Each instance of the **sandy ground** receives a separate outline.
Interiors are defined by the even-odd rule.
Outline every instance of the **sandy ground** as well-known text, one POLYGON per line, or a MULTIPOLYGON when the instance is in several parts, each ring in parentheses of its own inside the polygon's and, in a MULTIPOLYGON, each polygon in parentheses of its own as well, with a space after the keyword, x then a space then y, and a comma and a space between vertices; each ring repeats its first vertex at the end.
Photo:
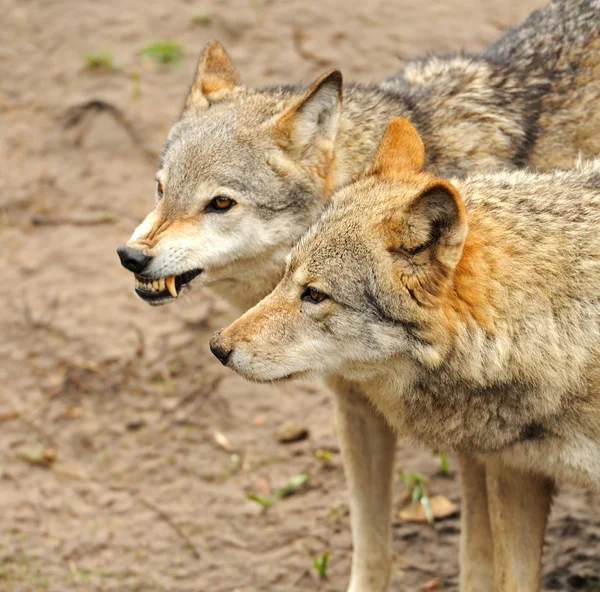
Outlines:
MULTIPOLYGON (((330 396, 318 384, 300 383, 279 388, 249 385, 219 365, 208 350, 208 336, 231 317, 226 305, 202 290, 177 305, 155 310, 135 299, 130 275, 120 268, 115 251, 153 202, 155 161, 168 128, 178 113, 200 49, 212 37, 225 43, 248 85, 310 80, 331 66, 340 67, 348 80, 374 81, 390 73, 406 58, 425 52, 481 48, 542 3, 538 0, 486 0, 479 2, 259 0, 171 1, 1 0, 0 61, 0 264, 4 287, 0 294, 0 588, 5 592, 135 591, 345 591, 351 555, 347 492, 332 426, 330 396), (160 39, 175 39, 185 48, 181 63, 154 67, 137 55, 144 45, 160 39), (265 509, 247 498, 248 492, 267 498, 294 476, 308 473, 310 481, 299 491, 265 509), (289 419, 310 426, 309 438, 294 444, 279 444, 273 433, 289 419), (111 51, 117 68, 108 72, 85 69, 85 51, 111 51), (327 579, 319 578, 312 561, 329 552, 327 579)), ((590 494, 565 489, 557 498, 550 526, 544 572, 544 590, 600 590, 600 502, 590 494)), ((395 494, 393 591, 417 590, 439 577, 438 590, 457 590, 458 517, 429 526, 404 522, 397 517, 406 492, 399 479, 395 494)), ((417 471, 429 478, 429 491, 459 501, 454 463, 449 476, 439 475, 439 460, 429 452, 399 445, 398 471, 417 471)))

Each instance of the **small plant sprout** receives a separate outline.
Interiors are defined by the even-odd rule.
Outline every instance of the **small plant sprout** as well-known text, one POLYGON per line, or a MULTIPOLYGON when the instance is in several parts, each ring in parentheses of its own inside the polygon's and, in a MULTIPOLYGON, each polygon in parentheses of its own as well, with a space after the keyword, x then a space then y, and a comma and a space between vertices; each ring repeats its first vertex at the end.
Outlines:
POLYGON ((192 22, 199 25, 206 26, 210 25, 211 21, 211 17, 209 14, 205 13, 199 13, 192 18, 192 22))
POLYGON ((255 502, 268 509, 277 500, 292 495, 302 488, 309 480, 309 476, 306 474, 301 474, 291 478, 287 484, 278 490, 269 498, 264 498, 252 493, 249 493, 245 496, 250 500, 255 502))
POLYGON ((139 101, 141 97, 141 77, 139 72, 132 72, 129 76, 131 83, 131 92, 133 101, 139 101))
POLYGON ((433 523, 434 517, 427 489, 425 484, 426 478, 417 473, 412 472, 410 473, 401 473, 400 476, 401 480, 405 483, 410 494, 413 504, 421 503, 426 518, 429 523, 433 523))
POLYGON ((328 564, 329 554, 328 552, 324 552, 319 559, 318 557, 313 558, 313 564, 318 574, 321 579, 325 579, 327 577, 326 574, 328 564))
POLYGON ((85 67, 89 70, 99 70, 110 71, 116 69, 111 52, 105 51, 98 51, 96 52, 86 52, 84 55, 85 67))
POLYGON ((159 64, 164 64, 175 63, 179 61, 183 54, 183 47, 175 41, 167 40, 153 42, 147 45, 139 52, 141 56, 159 64))
POLYGON ((440 461, 440 473, 443 475, 448 475, 450 470, 449 465, 449 461, 447 455, 444 453, 439 453, 440 461))
POLYGON ((295 493, 307 483, 309 479, 309 474, 301 474, 291 478, 285 486, 278 490, 274 494, 275 498, 281 498, 289 496, 295 493))
POLYGON ((328 450, 324 449, 317 449, 315 453, 315 457, 320 460, 325 462, 329 462, 333 460, 334 458, 334 453, 328 450))
POLYGON ((262 506, 264 508, 270 508, 273 502, 269 499, 261 497, 255 494, 249 493, 246 496, 248 500, 254 501, 255 502, 262 506))

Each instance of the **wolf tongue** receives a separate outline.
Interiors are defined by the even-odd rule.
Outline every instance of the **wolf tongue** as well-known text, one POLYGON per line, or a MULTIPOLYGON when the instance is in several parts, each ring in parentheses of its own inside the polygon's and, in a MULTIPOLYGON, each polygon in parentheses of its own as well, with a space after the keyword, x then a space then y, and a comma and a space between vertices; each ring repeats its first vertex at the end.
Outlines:
POLYGON ((175 275, 172 275, 165 278, 165 283, 166 287, 173 298, 177 298, 178 295, 177 292, 175 281, 175 275))

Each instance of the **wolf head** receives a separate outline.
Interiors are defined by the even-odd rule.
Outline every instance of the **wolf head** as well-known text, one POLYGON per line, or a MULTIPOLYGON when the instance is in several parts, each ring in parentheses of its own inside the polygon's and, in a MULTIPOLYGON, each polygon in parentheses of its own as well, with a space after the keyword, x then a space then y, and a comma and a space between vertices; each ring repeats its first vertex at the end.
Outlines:
POLYGON ((211 341, 211 349, 222 362, 249 379, 267 381, 288 378, 308 373, 325 374, 337 372, 358 379, 377 368, 375 362, 399 355, 433 368, 440 362, 448 326, 447 299, 452 292, 453 274, 460 260, 467 231, 466 214, 459 194, 452 184, 422 171, 425 157, 423 145, 414 127, 406 119, 396 119, 389 124, 371 169, 363 178, 341 190, 319 220, 291 251, 284 278, 272 293, 228 328, 216 334, 211 341))
POLYGON ((204 49, 181 117, 170 131, 157 173, 157 194, 155 207, 118 252, 124 266, 135 274, 137 295, 151 304, 163 304, 177 298, 190 282, 212 285, 242 307, 253 305, 272 289, 283 273, 285 258, 291 247, 319 214, 329 197, 334 167, 334 143, 338 129, 342 94, 342 76, 337 70, 326 73, 304 92, 291 88, 277 88, 258 91, 243 87, 226 51, 217 43, 211 43, 204 49))

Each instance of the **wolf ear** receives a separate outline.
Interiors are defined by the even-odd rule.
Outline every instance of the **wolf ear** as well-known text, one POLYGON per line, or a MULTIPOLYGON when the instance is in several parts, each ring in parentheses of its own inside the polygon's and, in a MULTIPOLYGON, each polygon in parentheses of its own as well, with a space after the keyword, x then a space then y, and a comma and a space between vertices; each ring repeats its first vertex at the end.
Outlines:
POLYGON ((415 298, 419 303, 427 303, 429 295, 437 294, 444 279, 450 278, 461 258, 467 231, 466 213, 459 194, 455 187, 446 180, 436 179, 430 183, 408 202, 402 211, 394 214, 387 227, 386 240, 389 252, 398 255, 397 264, 402 266, 401 276, 415 298))
POLYGON ((298 149, 302 151, 317 138, 322 138, 333 143, 337 135, 342 99, 342 73, 337 70, 333 70, 320 76, 303 95, 275 119, 275 136, 281 147, 290 150, 298 149))
POLYGON ((240 84, 240 80, 231 60, 224 48, 219 42, 214 41, 207 44, 200 56, 194 79, 185 104, 185 109, 206 109, 210 104, 211 100, 218 100, 219 94, 225 94, 240 84))
POLYGON ((424 145, 415 127, 406 118, 395 118, 389 122, 383 136, 376 154, 374 162, 370 170, 370 174, 388 177, 393 177, 399 174, 422 171, 425 163, 425 150, 424 145))

